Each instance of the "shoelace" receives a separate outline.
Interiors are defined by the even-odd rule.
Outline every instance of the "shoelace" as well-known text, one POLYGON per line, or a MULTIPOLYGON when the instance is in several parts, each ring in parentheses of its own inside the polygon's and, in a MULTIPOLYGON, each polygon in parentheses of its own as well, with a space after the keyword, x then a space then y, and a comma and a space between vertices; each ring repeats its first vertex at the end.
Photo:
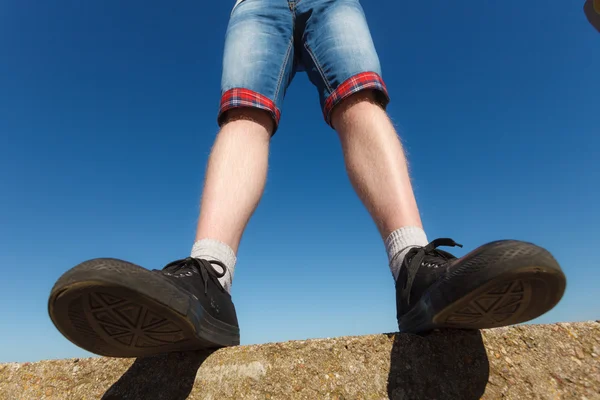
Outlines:
MULTIPOLYGON (((440 238, 434 240, 427 245, 417 250, 410 260, 409 265, 409 277, 404 283, 404 289, 405 291, 410 283, 412 287, 412 282, 417 273, 422 264, 423 266, 426 256, 431 265, 442 265, 455 257, 448 253, 436 249, 441 246, 458 247, 463 247, 462 245, 449 238, 440 238)), ((407 298, 410 298, 410 290, 409 290, 407 298)))
MULTIPOLYGON (((165 266, 163 269, 171 273, 176 272, 182 269, 189 268, 197 271, 201 276, 204 282, 204 293, 207 294, 208 288, 209 275, 216 279, 223 277, 225 275, 227 268, 222 262, 215 260, 208 260, 189 257, 184 259, 174 261, 165 266), (222 268, 222 272, 216 271, 212 264, 218 265, 222 268)), ((222 285, 218 285, 223 291, 222 285)))

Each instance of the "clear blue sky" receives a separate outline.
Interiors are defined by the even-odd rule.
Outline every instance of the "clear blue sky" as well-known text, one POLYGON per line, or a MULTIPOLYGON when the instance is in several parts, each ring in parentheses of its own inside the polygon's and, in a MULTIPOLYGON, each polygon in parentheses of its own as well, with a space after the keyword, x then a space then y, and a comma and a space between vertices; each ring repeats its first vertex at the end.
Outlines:
MULTIPOLYGON (((116 256, 153 269, 189 254, 193 240, 204 169, 215 134, 224 32, 233 1, 81 1, 39 2, 7 0, 0 7, 0 361, 22 361, 90 355, 66 341, 51 324, 46 307, 49 291, 60 274, 85 259, 116 256)), ((583 1, 502 1, 425 2, 382 0, 363 1, 392 99, 389 112, 401 132, 409 156, 417 196, 429 238, 451 237, 466 246, 454 253, 460 255, 487 241, 510 238, 532 241, 551 250, 568 275, 567 293, 559 306, 534 322, 570 321, 600 319, 600 297, 595 293, 600 276, 598 265, 600 174, 600 35, 589 25, 582 11, 583 1)), ((396 331, 394 289, 384 247, 371 220, 348 183, 336 134, 322 121, 317 93, 303 72, 296 76, 284 104, 281 126, 272 143, 270 171, 265 196, 249 226, 241 246, 233 289, 244 344, 396 331)))

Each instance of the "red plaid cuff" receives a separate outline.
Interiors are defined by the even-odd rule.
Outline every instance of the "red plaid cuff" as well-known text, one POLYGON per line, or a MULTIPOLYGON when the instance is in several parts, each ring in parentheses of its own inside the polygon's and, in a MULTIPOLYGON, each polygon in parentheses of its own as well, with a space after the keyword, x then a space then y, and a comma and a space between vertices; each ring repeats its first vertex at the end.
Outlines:
POLYGON ((365 89, 377 89, 382 95, 381 102, 384 107, 389 101, 389 96, 385 85, 381 77, 377 73, 371 72, 364 72, 351 77, 342 83, 326 100, 323 112, 326 122, 331 126, 331 112, 333 108, 343 100, 353 94, 365 89))
POLYGON ((279 123, 280 117, 280 111, 272 100, 256 92, 247 89, 239 88, 235 88, 227 91, 222 95, 218 119, 219 126, 222 124, 222 115, 228 110, 241 107, 250 107, 262 109, 267 111, 272 115, 276 128, 279 123))

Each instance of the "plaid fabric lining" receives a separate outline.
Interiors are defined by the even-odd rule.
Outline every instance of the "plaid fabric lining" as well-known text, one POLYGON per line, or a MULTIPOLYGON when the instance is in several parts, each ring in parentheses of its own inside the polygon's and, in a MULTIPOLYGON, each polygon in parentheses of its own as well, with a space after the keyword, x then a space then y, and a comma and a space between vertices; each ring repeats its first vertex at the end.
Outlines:
POLYGON ((270 112, 275 122, 275 126, 279 125, 280 115, 280 110, 277 108, 272 100, 256 92, 247 89, 239 88, 234 88, 227 91, 222 95, 218 119, 219 126, 222 124, 222 115, 228 110, 240 107, 250 107, 262 109, 270 112))
POLYGON ((371 72, 364 72, 351 77, 342 83, 326 100, 323 112, 326 122, 331 125, 331 110, 344 99, 355 93, 365 89, 376 89, 380 91, 383 96, 382 102, 384 106, 389 102, 389 96, 385 85, 381 77, 377 73, 371 72))

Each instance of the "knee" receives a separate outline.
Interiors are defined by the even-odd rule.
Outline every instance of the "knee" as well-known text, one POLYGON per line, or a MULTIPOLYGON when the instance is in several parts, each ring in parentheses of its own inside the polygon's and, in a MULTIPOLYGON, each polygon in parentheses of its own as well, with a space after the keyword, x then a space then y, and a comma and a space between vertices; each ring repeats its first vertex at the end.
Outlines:
POLYGON ((334 129, 338 129, 346 123, 366 113, 368 113, 374 110, 384 110, 383 103, 375 90, 369 89, 367 90, 363 90, 353 94, 340 102, 331 112, 331 123, 334 129))
POLYGON ((226 111, 222 117, 222 123, 221 128, 225 128, 227 126, 244 125, 248 125, 248 124, 262 127, 270 136, 274 133, 275 123, 271 114, 267 111, 261 109, 249 107, 238 107, 226 111))

